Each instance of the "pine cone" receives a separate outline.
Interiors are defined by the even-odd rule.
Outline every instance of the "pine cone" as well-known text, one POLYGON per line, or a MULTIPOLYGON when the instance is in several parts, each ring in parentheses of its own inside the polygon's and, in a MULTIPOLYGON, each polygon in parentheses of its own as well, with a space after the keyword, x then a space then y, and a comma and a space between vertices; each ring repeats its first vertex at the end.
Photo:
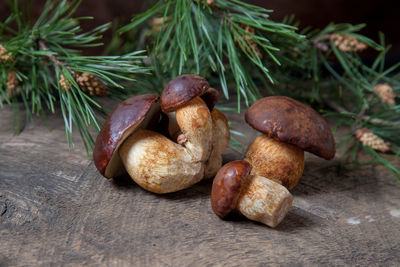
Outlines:
POLYGON ((340 50, 344 52, 347 52, 351 51, 356 52, 364 50, 367 48, 366 44, 360 41, 355 37, 351 35, 347 34, 332 34, 330 38, 339 49, 340 50))
POLYGON ((377 84, 374 88, 374 90, 378 95, 381 99, 382 101, 392 105, 396 104, 395 103, 395 95, 393 92, 391 87, 387 84, 377 84))
POLYGON ((211 7, 213 7, 215 2, 215 0, 194 0, 194 1, 199 3, 199 2, 203 1, 206 2, 207 5, 211 7))
POLYGON ((71 84, 70 83, 67 79, 65 79, 64 75, 61 74, 60 76, 59 83, 61 87, 61 89, 65 92, 69 91, 70 89, 71 84))
POLYGON ((327 34, 321 36, 314 41, 314 45, 319 49, 324 52, 328 51, 329 47, 327 45, 324 41, 327 40, 331 40, 338 49, 344 52, 358 52, 366 49, 367 45, 364 43, 360 41, 355 37, 349 34, 327 34))
POLYGON ((375 150, 382 152, 386 152, 390 150, 390 148, 388 144, 384 142, 384 140, 376 135, 370 130, 366 128, 361 128, 357 130, 356 129, 355 135, 357 140, 364 146, 366 146, 370 147, 375 150))
MULTIPOLYGON (((162 17, 156 17, 152 19, 149 25, 155 32, 160 32, 161 30, 161 28, 164 22, 164 18, 162 17)), ((170 18, 171 17, 166 17, 165 19, 165 23, 167 23, 170 18)))
POLYGON ((214 6, 214 2, 216 1, 212 0, 207 0, 206 2, 208 6, 213 7, 214 6))
POLYGON ((329 46, 325 43, 321 41, 318 41, 314 43, 315 47, 320 50, 324 52, 327 52, 329 50, 329 46))
POLYGON ((100 96, 104 96, 108 95, 108 93, 106 89, 100 79, 90 74, 86 73, 77 73, 73 76, 80 87, 84 92, 88 92, 91 96, 95 95, 100 96))
POLYGON ((7 51, 5 47, 0 44, 0 60, 1 62, 5 62, 9 61, 11 64, 14 60, 14 59, 11 54, 11 53, 7 51))
POLYGON ((14 91, 14 90, 18 85, 19 82, 15 72, 14 71, 10 71, 7 77, 7 87, 9 94, 9 95, 13 95, 14 91))
POLYGON ((262 59, 262 55, 258 47, 257 43, 253 40, 251 39, 250 35, 254 35, 255 31, 256 30, 252 27, 248 25, 245 25, 241 24, 240 27, 244 29, 248 34, 244 34, 238 33, 241 35, 242 39, 236 39, 238 38, 234 37, 234 42, 240 45, 242 49, 246 50, 246 52, 247 52, 254 55, 254 50, 258 58, 262 59), (250 45, 253 49, 249 48, 250 45))

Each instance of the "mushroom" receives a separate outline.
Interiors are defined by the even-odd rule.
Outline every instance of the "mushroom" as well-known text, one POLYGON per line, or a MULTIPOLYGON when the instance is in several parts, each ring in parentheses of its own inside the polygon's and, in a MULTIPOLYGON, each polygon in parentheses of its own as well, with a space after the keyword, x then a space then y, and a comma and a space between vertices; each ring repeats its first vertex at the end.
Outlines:
MULTIPOLYGON (((218 101, 219 97, 218 91, 210 87, 207 81, 203 78, 195 75, 187 74, 177 77, 168 83, 161 96, 161 107, 163 111, 168 117, 168 131, 173 140, 186 147, 192 147, 187 142, 187 132, 184 132, 182 127, 179 126, 179 120, 187 120, 183 114, 177 110, 180 107, 192 99, 200 98, 205 101, 211 113, 212 124, 211 139, 211 146, 208 154, 203 151, 203 153, 196 152, 197 160, 205 160, 205 171, 204 178, 209 178, 214 177, 217 172, 222 165, 222 154, 229 142, 230 136, 228 122, 224 114, 214 107, 218 101)), ((207 136, 203 134, 204 139, 207 136)))
MULTIPOLYGON (((158 95, 144 95, 131 98, 121 103, 110 115, 107 119, 104 126, 96 140, 94 155, 95 164, 101 174, 108 178, 114 177, 126 171, 136 183, 145 189, 155 193, 165 193, 174 192, 186 188, 203 179, 210 156, 216 153, 211 150, 215 147, 217 151, 221 151, 221 146, 214 146, 213 136, 220 137, 213 131, 218 131, 221 124, 221 118, 226 118, 213 108, 218 98, 218 94, 216 90, 209 87, 208 82, 199 76, 191 75, 182 75, 170 81, 164 90, 159 103, 158 95), (153 130, 159 122, 161 113, 160 108, 168 115, 168 131, 173 140, 153 130), (211 114, 217 114, 214 120, 211 114), (202 98, 206 100, 206 104, 202 98)), ((224 144, 228 142, 224 140, 220 140, 224 144)))
POLYGON ((287 188, 292 189, 299 181, 302 175, 304 168, 304 150, 328 160, 335 156, 335 142, 330 127, 322 117, 313 109, 289 97, 283 96, 269 96, 261 99, 253 103, 245 114, 245 119, 247 123, 262 134, 256 138, 248 148, 245 158, 253 167, 252 174, 256 174, 278 182, 287 188))
POLYGON ((212 120, 209 108, 200 96, 204 94, 210 87, 208 83, 204 78, 194 75, 182 75, 175 78, 168 83, 163 91, 160 100, 161 110, 168 116, 169 122, 168 130, 172 139, 190 151, 194 160, 206 162, 211 152, 212 136, 212 120))
POLYGON ((235 209, 249 219, 263 223, 271 227, 277 226, 283 219, 291 207, 293 198, 286 188, 262 176, 251 174, 251 166, 247 161, 241 160, 226 163, 218 172, 213 183, 211 195, 211 203, 213 211, 220 217, 224 218, 235 209))
POLYGON ((124 174, 125 170, 122 164, 122 161, 118 152, 121 145, 124 142, 128 136, 141 129, 152 128, 157 124, 160 114, 159 96, 152 94, 146 94, 132 97, 119 104, 108 117, 105 122, 102 129, 96 139, 93 154, 94 163, 96 167, 103 176, 107 178, 112 178, 124 174))
POLYGON ((304 149, 326 159, 332 159, 335 154, 335 144, 332 133, 328 125, 319 114, 309 107, 293 99, 283 96, 274 96, 260 99, 249 108, 245 115, 246 120, 253 128, 264 133, 257 137, 249 147, 243 160, 231 162, 223 166, 219 171, 213 183, 211 200, 213 210, 219 217, 223 218, 235 208, 248 218, 265 224, 272 227, 277 226, 291 208, 293 198, 288 190, 294 187, 298 182, 304 170, 304 149))

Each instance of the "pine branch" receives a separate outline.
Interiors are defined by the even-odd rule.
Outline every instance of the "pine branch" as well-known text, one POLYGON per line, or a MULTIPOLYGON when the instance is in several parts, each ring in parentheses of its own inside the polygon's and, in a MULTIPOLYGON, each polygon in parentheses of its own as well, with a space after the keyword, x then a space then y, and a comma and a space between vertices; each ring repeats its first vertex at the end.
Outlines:
POLYGON ((343 149, 341 157, 344 166, 350 163, 355 166, 360 166, 361 162, 357 160, 359 152, 367 153, 375 160, 368 164, 379 163, 384 164, 398 179, 400 171, 374 150, 393 153, 397 156, 400 155, 400 139, 397 134, 400 128, 400 105, 395 103, 396 91, 400 89, 398 74, 393 72, 399 69, 400 63, 385 69, 384 64, 385 58, 388 48, 384 46, 383 35, 380 45, 356 32, 366 25, 332 24, 320 31, 305 32, 308 42, 293 45, 291 52, 284 55, 290 58, 284 61, 289 63, 285 68, 285 81, 290 81, 299 87, 289 92, 285 88, 281 88, 281 93, 291 94, 298 98, 307 99, 314 105, 327 107, 332 111, 325 111, 329 117, 336 119, 337 127, 346 126, 347 132, 339 144, 343 149), (366 65, 358 54, 368 47, 374 49, 380 53, 371 66, 366 65), (370 133, 371 138, 356 136, 362 128, 364 133, 370 133))
MULTIPOLYGON (((381 33, 380 44, 358 33, 366 25, 331 24, 320 31, 306 28, 296 33, 297 25, 292 16, 281 22, 274 22, 268 17, 272 11, 236 0, 186 0, 158 1, 145 12, 134 17, 131 22, 120 29, 118 33, 125 33, 134 43, 121 43, 117 34, 113 42, 114 47, 145 49, 149 51, 150 57, 145 59, 142 51, 129 53, 123 56, 82 56, 79 50, 85 47, 98 46, 101 33, 108 28, 109 24, 100 26, 89 32, 82 32, 79 26, 79 20, 88 18, 72 18, 73 12, 79 5, 79 1, 48 1, 39 19, 32 25, 25 20, 17 1, 11 6, 12 14, 0 25, 1 43, 5 50, 0 52, 0 106, 8 103, 14 110, 18 101, 22 102, 29 118, 34 114, 43 114, 45 109, 53 112, 58 104, 61 108, 68 141, 72 143, 72 128, 76 126, 88 150, 93 141, 87 127, 98 129, 97 112, 102 108, 91 96, 100 93, 106 93, 111 96, 122 96, 129 91, 122 91, 121 81, 131 82, 133 72, 137 81, 131 86, 132 92, 141 93, 152 91, 161 91, 167 81, 181 73, 195 73, 207 78, 215 88, 220 88, 227 99, 234 93, 237 97, 237 111, 243 104, 247 105, 266 94, 287 95, 308 103, 335 120, 335 129, 346 127, 346 133, 337 143, 342 147, 341 158, 343 165, 359 166, 378 163, 383 164, 398 178, 400 171, 377 151, 400 155, 400 124, 400 107, 397 96, 400 89, 400 63, 389 67, 385 66, 385 58, 390 46, 386 46, 381 33), (379 54, 371 65, 365 64, 359 54, 366 49, 375 49, 379 54), (357 155, 361 152, 367 153, 373 159, 367 162, 360 162, 357 155), (146 71, 141 65, 142 60, 154 71, 151 77, 145 75, 146 71), (14 22, 18 27, 10 27, 14 22)), ((237 139, 232 144, 238 145, 237 139)))
MULTIPOLYGON (((400 122, 398 121, 396 122, 392 121, 388 121, 378 118, 371 118, 371 116, 359 114, 356 116, 358 117, 364 121, 368 122, 372 124, 376 124, 386 126, 400 126, 400 122)), ((324 100, 323 98, 323 103, 330 107, 332 109, 338 112, 339 113, 345 114, 349 114, 352 112, 350 112, 346 109, 333 101, 325 98, 324 100)))
POLYGON ((168 80, 183 73, 196 73, 214 81, 215 86, 221 89, 227 99, 231 93, 228 88, 235 87, 239 110, 242 98, 247 105, 261 96, 259 89, 252 79, 255 73, 260 73, 272 83, 274 79, 270 74, 270 63, 280 65, 276 55, 280 50, 269 39, 270 33, 288 39, 300 41, 303 37, 295 32, 296 27, 281 23, 273 22, 268 18, 271 11, 239 1, 222 0, 209 2, 204 1, 174 0, 172 1, 159 1, 143 13, 135 16, 130 23, 120 29, 120 33, 125 33, 141 27, 140 37, 145 33, 147 42, 145 44, 152 55, 150 65, 159 64, 160 80, 168 80), (245 66, 249 61, 252 66, 250 69, 245 66), (269 60, 268 64, 262 59, 269 60), (230 81, 235 82, 232 87, 230 81))
MULTIPOLYGON (((271 94, 288 95, 306 101, 315 106, 331 108, 325 113, 337 120, 337 127, 343 126, 350 127, 344 146, 343 158, 349 158, 348 162, 357 163, 356 156, 360 146, 364 147, 354 134, 357 129, 367 128, 373 130, 376 137, 391 141, 391 153, 400 154, 400 141, 395 131, 400 128, 400 106, 395 104, 394 97, 389 94, 385 96, 393 104, 387 104, 374 88, 384 83, 396 90, 400 89, 399 74, 392 74, 399 65, 385 69, 384 64, 387 51, 381 36, 381 45, 358 33, 365 25, 331 24, 320 31, 305 29, 299 34, 295 32, 297 24, 292 26, 294 18, 285 19, 284 23, 273 22, 268 18, 271 11, 235 0, 217 1, 210 7, 205 1, 176 0, 166 2, 160 1, 147 11, 133 18, 131 23, 121 28, 122 33, 139 27, 146 38, 146 44, 153 55, 150 65, 156 66, 161 77, 172 77, 185 72, 196 73, 211 79, 214 87, 221 88, 227 99, 232 93, 228 88, 236 87, 237 105, 239 111, 242 97, 246 105, 265 94, 260 88, 271 94), (365 65, 358 54, 368 48, 381 52, 371 66, 365 65)), ((369 149, 362 149, 397 174, 398 170, 369 149)))
POLYGON ((48 0, 45 5, 39 18, 32 25, 27 19, 30 14, 23 13, 20 8, 19 1, 12 1, 10 8, 12 12, 7 20, 0 24, 1 37, 0 64, 1 77, 0 88, 0 107, 7 103, 14 111, 20 100, 24 104, 28 121, 32 119, 32 115, 45 115, 47 110, 54 113, 59 105, 65 124, 65 129, 68 143, 73 146, 72 133, 74 128, 78 129, 88 154, 93 146, 93 139, 90 131, 91 127, 98 132, 100 128, 98 116, 104 114, 103 107, 92 97, 107 95, 114 97, 121 97, 130 93, 121 85, 121 81, 134 81, 133 73, 146 73, 148 69, 141 66, 141 62, 145 57, 142 51, 133 52, 120 56, 82 56, 80 49, 87 47, 100 46, 101 34, 109 28, 110 24, 102 25, 88 32, 83 32, 79 25, 80 20, 89 18, 72 18, 81 1, 68 1, 64 0, 54 1, 48 0), (16 29, 10 26, 12 22, 16 24, 16 29))

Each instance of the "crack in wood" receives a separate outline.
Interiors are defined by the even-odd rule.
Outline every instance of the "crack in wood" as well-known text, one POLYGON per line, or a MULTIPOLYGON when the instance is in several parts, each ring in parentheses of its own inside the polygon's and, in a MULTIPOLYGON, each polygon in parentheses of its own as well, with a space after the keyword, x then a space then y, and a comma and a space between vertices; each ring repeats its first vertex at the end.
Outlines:
POLYGON ((0 217, 1 217, 6 214, 6 213, 8 209, 7 203, 5 202, 0 202, 0 217))

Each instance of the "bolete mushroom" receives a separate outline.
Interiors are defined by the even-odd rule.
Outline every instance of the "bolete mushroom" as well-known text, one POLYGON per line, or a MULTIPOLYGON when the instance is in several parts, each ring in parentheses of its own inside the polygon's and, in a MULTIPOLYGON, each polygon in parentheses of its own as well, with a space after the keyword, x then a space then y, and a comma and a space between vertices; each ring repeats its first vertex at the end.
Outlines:
POLYGON ((293 99, 283 96, 276 96, 263 98, 255 102, 248 110, 245 115, 245 119, 256 130, 260 131, 264 134, 257 137, 249 147, 244 160, 231 162, 223 166, 214 179, 212 193, 212 206, 215 213, 223 219, 228 213, 235 208, 250 219, 261 222, 273 227, 279 224, 291 207, 293 197, 287 189, 293 188, 298 182, 303 173, 304 165, 304 149, 326 159, 332 159, 335 154, 335 145, 332 133, 328 125, 319 114, 309 107, 293 99))
MULTIPOLYGON (((184 77, 180 76, 171 81, 164 90, 161 99, 161 108, 167 113, 169 120, 168 128, 170 135, 176 137, 171 139, 153 130, 155 124, 159 123, 161 113, 158 95, 144 95, 131 98, 121 103, 110 115, 96 140, 94 155, 95 165, 104 176, 108 178, 114 177, 126 171, 136 183, 145 189, 155 193, 165 193, 174 192, 188 187, 201 180, 205 174, 205 170, 213 148, 213 140, 214 132, 213 125, 220 127, 220 114, 216 115, 216 124, 211 114, 218 97, 217 91, 209 87, 208 82, 203 78, 192 75, 185 75, 184 77), (207 105, 200 96, 209 101, 207 105)), ((222 139, 222 143, 228 142, 222 139)), ((220 151, 220 147, 215 148, 220 151)))
POLYGON ((226 163, 218 172, 213 182, 211 197, 211 203, 213 211, 221 218, 225 218, 229 213, 235 209, 249 219, 263 223, 271 227, 277 226, 285 216, 291 207, 293 198, 287 189, 279 184, 261 176, 251 174, 251 166, 247 161, 241 160, 226 163))
MULTIPOLYGON (((169 82, 163 92, 161 98, 161 110, 168 115, 168 131, 173 140, 190 149, 194 154, 197 160, 205 161, 205 172, 204 177, 209 178, 214 177, 217 172, 222 165, 222 154, 228 144, 230 137, 228 122, 225 116, 213 106, 218 102, 219 96, 218 91, 210 87, 209 83, 203 78, 199 76, 189 74, 185 74, 177 77, 169 82), (212 123, 212 132, 205 129, 189 132, 178 122, 188 120, 187 116, 180 109, 183 105, 200 98, 205 102, 210 112, 212 123), (201 135, 204 139, 208 138, 211 142, 208 147, 210 151, 195 151, 196 147, 189 143, 187 136, 194 133, 201 135)), ((204 112, 196 114, 201 117, 209 114, 203 109, 204 112)), ((190 127, 191 129, 199 127, 194 123, 196 127, 190 127)), ((198 148, 203 148, 208 146, 198 146, 198 148)))
POLYGON ((256 138, 248 148, 245 158, 253 167, 252 174, 256 174, 278 182, 289 189, 292 189, 299 181, 302 175, 304 168, 304 151, 307 151, 325 159, 332 159, 335 155, 335 143, 333 135, 329 126, 323 118, 313 109, 289 97, 283 96, 269 96, 261 99, 253 103, 245 114, 245 119, 247 123, 262 134, 256 138))
POLYGON ((128 136, 141 129, 153 128, 158 122, 160 114, 159 96, 154 94, 147 94, 143 95, 135 96, 124 101, 115 108, 106 120, 96 140, 93 152, 93 157, 95 166, 104 177, 111 178, 121 175, 126 172, 119 154, 119 148, 128 136))

